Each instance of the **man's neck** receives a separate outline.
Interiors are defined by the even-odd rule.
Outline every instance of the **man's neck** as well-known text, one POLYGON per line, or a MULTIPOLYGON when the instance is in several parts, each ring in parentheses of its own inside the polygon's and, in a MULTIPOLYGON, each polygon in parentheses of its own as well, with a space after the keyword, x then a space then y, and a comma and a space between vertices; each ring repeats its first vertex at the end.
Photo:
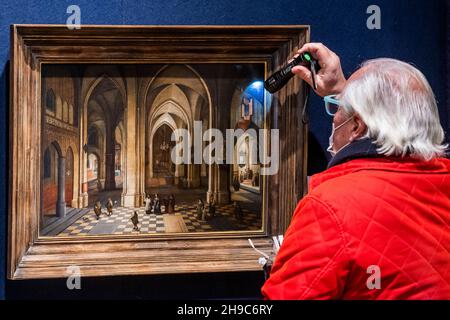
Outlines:
POLYGON ((383 157, 377 152, 377 148, 372 139, 368 138, 363 139, 354 141, 350 144, 338 152, 330 161, 328 165, 328 169, 339 164, 341 164, 354 159, 363 158, 368 158, 383 157))

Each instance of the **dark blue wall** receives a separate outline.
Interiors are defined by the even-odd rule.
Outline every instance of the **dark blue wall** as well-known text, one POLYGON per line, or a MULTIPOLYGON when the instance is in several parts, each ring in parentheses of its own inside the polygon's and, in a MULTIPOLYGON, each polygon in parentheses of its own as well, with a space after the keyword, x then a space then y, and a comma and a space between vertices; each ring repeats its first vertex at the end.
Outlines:
MULTIPOLYGON (((378 57, 393 57, 413 63, 421 69, 429 80, 438 100, 442 122, 448 131, 449 114, 446 102, 446 1, 381 0, 373 1, 311 0, 307 1, 263 0, 259 1, 227 0, 218 1, 208 0, 166 0, 162 1, 120 0, 94 1, 90 0, 64 1, 44 1, 2 0, 0 7, 0 164, 1 171, 0 188, 0 299, 5 295, 5 280, 4 271, 6 255, 5 250, 7 204, 6 199, 7 191, 7 137, 8 125, 9 25, 15 23, 31 23, 36 24, 65 23, 67 6, 74 3, 81 7, 81 24, 276 24, 310 24, 312 28, 312 40, 323 42, 339 54, 346 74, 350 74, 366 59, 378 57), (380 5, 382 13, 382 30, 371 31, 366 28, 366 8, 372 4, 380 5)), ((117 296, 136 297, 158 297, 156 287, 165 288, 160 293, 166 296, 187 297, 191 294, 195 297, 256 297, 262 281, 260 274, 223 275, 188 277, 155 277, 90 279, 86 282, 89 289, 75 295, 94 297, 105 293, 109 297, 117 296), (207 286, 198 283, 206 280, 212 286, 207 286)), ((11 297, 31 296, 72 297, 64 288, 64 281, 28 281, 8 283, 6 294, 11 297)), ((323 149, 327 147, 331 119, 324 113, 321 100, 314 96, 310 105, 311 134, 323 149)))

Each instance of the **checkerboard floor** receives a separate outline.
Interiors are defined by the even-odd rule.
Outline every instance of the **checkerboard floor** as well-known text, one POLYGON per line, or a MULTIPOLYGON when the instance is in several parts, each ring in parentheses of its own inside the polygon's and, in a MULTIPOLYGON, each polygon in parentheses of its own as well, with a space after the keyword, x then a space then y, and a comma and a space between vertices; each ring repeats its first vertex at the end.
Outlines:
MULTIPOLYGON (((57 236, 82 236, 106 234, 124 235, 125 234, 139 234, 166 233, 166 228, 164 220, 164 215, 145 214, 144 208, 133 208, 115 207, 110 217, 103 213, 98 221, 93 209, 76 221, 57 236), (138 226, 139 230, 133 230, 133 225, 131 221, 131 217, 134 211, 138 211, 139 222, 138 226)), ((181 215, 183 221, 187 228, 188 232, 236 231, 237 230, 260 230, 262 226, 260 215, 241 204, 242 210, 242 218, 239 220, 235 218, 233 204, 216 206, 216 213, 214 217, 206 221, 197 220, 196 204, 181 203, 176 205, 174 215, 181 215)), ((103 212, 107 212, 104 207, 103 212)))

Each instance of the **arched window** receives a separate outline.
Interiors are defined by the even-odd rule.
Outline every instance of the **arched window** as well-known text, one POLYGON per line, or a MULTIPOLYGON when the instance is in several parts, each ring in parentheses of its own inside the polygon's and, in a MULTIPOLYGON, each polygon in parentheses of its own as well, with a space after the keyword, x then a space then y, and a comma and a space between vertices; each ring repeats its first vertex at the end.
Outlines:
POLYGON ((52 166, 51 159, 51 152, 49 148, 48 147, 45 151, 44 156, 44 179, 49 178, 51 178, 51 170, 52 166))
POLYGON ((74 112, 73 107, 70 103, 69 108, 69 124, 72 125, 74 124, 74 112))
POLYGON ((46 107, 49 111, 54 112, 55 112, 56 108, 55 95, 52 89, 50 89, 47 91, 46 98, 46 107))
POLYGON ((68 105, 66 101, 63 102, 62 113, 62 120, 67 123, 69 122, 69 114, 68 105))
POLYGON ((55 117, 58 119, 62 120, 62 101, 60 97, 58 95, 56 98, 56 106, 55 117))
POLYGON ((89 127, 88 138, 88 144, 91 146, 98 146, 99 141, 98 136, 98 132, 96 128, 92 127, 90 129, 89 127))

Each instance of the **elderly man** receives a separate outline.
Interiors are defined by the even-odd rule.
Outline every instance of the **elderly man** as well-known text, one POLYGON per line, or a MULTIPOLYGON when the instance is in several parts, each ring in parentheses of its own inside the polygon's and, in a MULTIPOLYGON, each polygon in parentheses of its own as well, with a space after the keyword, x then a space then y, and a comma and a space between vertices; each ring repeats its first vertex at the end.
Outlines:
MULTIPOLYGON (((308 51, 318 58, 321 69, 317 76, 318 94, 325 97, 326 112, 334 116, 329 150, 333 156, 326 171, 311 178, 308 195, 298 204, 280 250, 277 255, 269 278, 261 289, 264 297, 270 299, 450 299, 450 160, 445 159, 444 133, 439 121, 437 106, 432 90, 423 74, 411 65, 392 59, 380 59, 368 61, 346 81, 344 77, 338 56, 323 45, 314 43, 305 45, 298 53, 308 51)), ((307 68, 297 66, 293 71, 311 85, 311 75, 307 68)))

